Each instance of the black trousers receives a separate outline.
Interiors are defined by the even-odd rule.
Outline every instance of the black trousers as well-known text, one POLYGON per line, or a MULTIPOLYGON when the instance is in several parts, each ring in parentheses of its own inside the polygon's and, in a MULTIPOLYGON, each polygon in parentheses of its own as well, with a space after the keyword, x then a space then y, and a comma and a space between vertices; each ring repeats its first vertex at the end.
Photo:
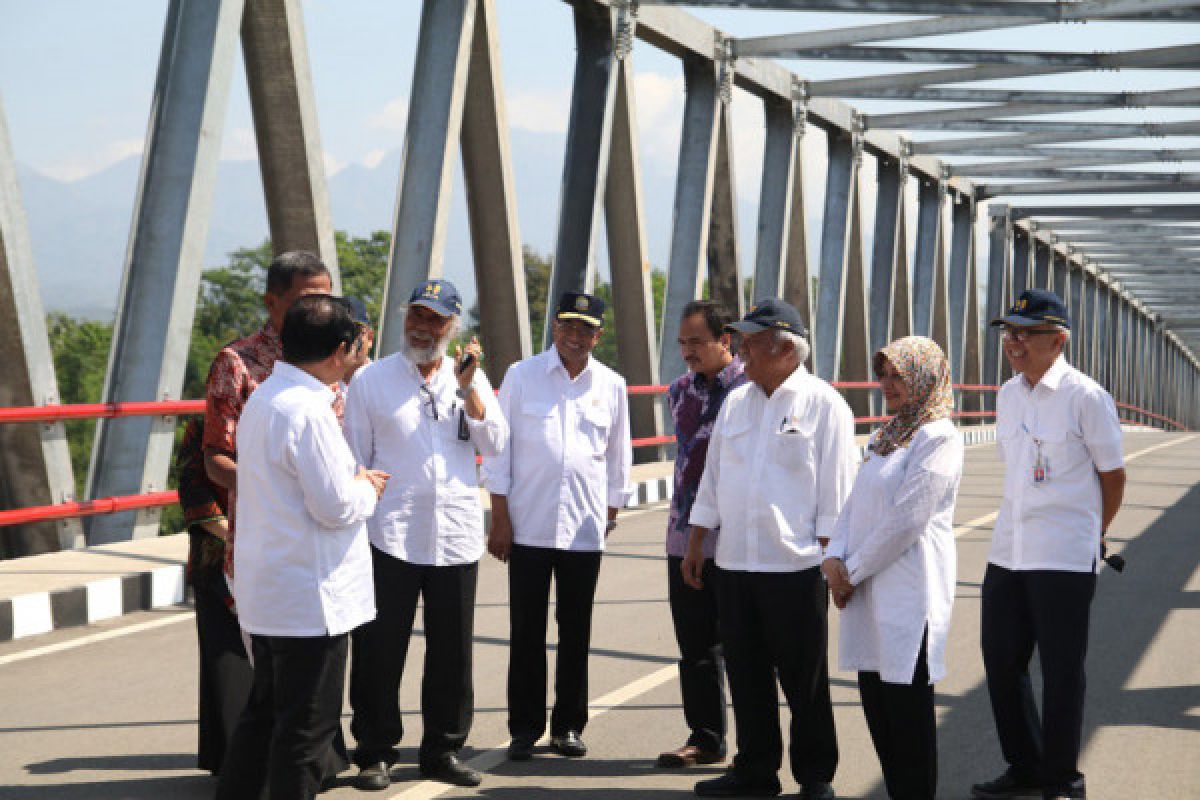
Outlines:
POLYGON ((667 556, 668 594, 674 629, 680 652, 679 669, 683 710, 690 733, 687 744, 712 752, 725 753, 726 723, 722 657, 717 617, 716 568, 711 559, 704 561, 703 589, 694 589, 683 581, 681 570, 682 557, 667 556))
MULTIPOLYGON (((241 716, 227 752, 216 793, 217 800, 257 800, 267 788, 270 800, 310 800, 316 796, 324 779, 339 771, 329 763, 336 735, 339 731, 349 638, 347 634, 336 636, 311 637, 285 637, 253 636, 254 684, 251 697, 241 716)), ((347 766, 342 752, 341 769, 347 766)))
POLYGON ((198 768, 218 774, 229 741, 250 695, 254 677, 243 643, 239 623, 225 601, 229 594, 221 564, 201 565, 198 558, 193 558, 189 577, 193 591, 199 658, 198 738, 198 768))
POLYGON ((1064 571, 1011 571, 989 563, 982 588, 982 648, 989 693, 1003 755, 1014 770, 1027 779, 1040 780, 1047 791, 1065 788, 1080 777, 1078 760, 1081 744, 1085 683, 1085 662, 1091 601, 1095 590, 1096 574, 1064 571), (1040 721, 1032 690, 1028 667, 1035 645, 1039 653, 1043 682, 1042 715, 1040 721))
POLYGON ((393 557, 371 547, 378 616, 352 633, 350 700, 353 711, 351 730, 358 744, 353 759, 361 768, 379 762, 395 763, 398 757, 395 746, 403 736, 403 723, 397 700, 414 623, 418 599, 422 598, 426 650, 421 688, 423 734, 419 756, 421 764, 431 764, 440 754, 458 751, 465 743, 473 718, 472 645, 478 563, 450 566, 417 565, 393 557))
POLYGON ((555 677, 555 700, 550 721, 551 735, 562 735, 569 731, 582 732, 588 720, 588 661, 593 603, 602 556, 601 551, 571 551, 513 544, 509 560, 510 625, 510 657, 508 679, 509 732, 515 738, 538 738, 545 732, 547 675, 546 654, 546 635, 550 582, 553 575, 556 597, 555 616, 559 633, 555 677))
POLYGON ((782 747, 776 679, 791 711, 789 754, 793 775, 798 783, 831 782, 836 769, 838 754, 829 686, 827 658, 827 589, 818 567, 800 571, 777 573, 718 570, 717 589, 722 646, 733 704, 737 736, 737 752, 733 769, 752 778, 773 778, 781 766, 782 747))
POLYGON ((923 637, 911 684, 883 682, 878 672, 858 672, 858 680, 863 708, 875 749, 880 761, 889 797, 895 800, 934 800, 937 782, 936 720, 933 687, 929 681, 926 651, 926 641, 923 637))

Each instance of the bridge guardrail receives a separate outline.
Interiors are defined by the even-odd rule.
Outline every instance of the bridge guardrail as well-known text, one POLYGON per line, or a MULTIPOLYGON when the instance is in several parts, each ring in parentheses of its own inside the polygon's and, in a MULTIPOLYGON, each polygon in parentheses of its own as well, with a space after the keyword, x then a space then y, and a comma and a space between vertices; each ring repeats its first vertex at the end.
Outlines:
MULTIPOLYGON (((0 423, 42 423, 81 419, 122 418, 141 416, 183 416, 205 413, 205 400, 180 400, 33 406, 0 408, 0 423)), ((177 491, 169 490, 144 494, 111 497, 0 511, 0 527, 169 506, 179 501, 177 491)), ((1123 421, 1144 425, 1148 423, 1133 417, 1139 416, 1179 430, 1188 430, 1184 426, 1172 419, 1129 404, 1117 402, 1118 410, 1128 412, 1123 421)), ((632 439, 633 447, 659 446, 673 443, 676 439, 672 434, 632 439)), ((627 387, 629 396, 661 395, 667 391, 667 385, 637 385, 627 387)), ((878 388, 878 383, 870 381, 838 381, 830 384, 840 390, 873 390, 878 388)), ((956 411, 951 416, 956 419, 984 419, 996 416, 994 411, 956 411)), ((984 384, 954 384, 955 391, 994 392, 1000 387, 984 384)), ((885 421, 888 415, 855 417, 855 423, 867 424, 885 421)))

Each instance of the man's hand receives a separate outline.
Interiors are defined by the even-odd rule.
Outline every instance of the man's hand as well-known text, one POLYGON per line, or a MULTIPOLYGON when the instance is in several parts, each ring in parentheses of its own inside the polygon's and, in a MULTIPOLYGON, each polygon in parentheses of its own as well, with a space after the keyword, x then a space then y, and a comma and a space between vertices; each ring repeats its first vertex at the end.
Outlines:
POLYGON ((354 479, 368 481, 376 491, 377 499, 382 496, 389 478, 390 474, 380 470, 367 469, 364 467, 360 466, 354 479))
POLYGON ((843 561, 838 558, 828 558, 822 563, 821 570, 830 588, 834 604, 839 610, 844 609, 856 589, 850 581, 849 573, 843 561))
POLYGON ((693 527, 689 539, 687 552, 681 564, 681 571, 684 582, 693 589, 703 589, 703 574, 705 559, 703 552, 703 539, 706 532, 703 528, 693 527))
POLYGON ((455 365, 455 372, 460 389, 467 390, 471 385, 474 377, 483 357, 483 352, 477 337, 472 337, 471 341, 464 347, 456 345, 454 357, 455 365), (462 369, 463 359, 469 355, 473 357, 471 362, 466 369, 462 369))
POLYGON ((511 522, 506 509, 497 509, 493 504, 487 548, 490 554, 501 562, 507 562, 510 556, 513 540, 513 532, 511 522))

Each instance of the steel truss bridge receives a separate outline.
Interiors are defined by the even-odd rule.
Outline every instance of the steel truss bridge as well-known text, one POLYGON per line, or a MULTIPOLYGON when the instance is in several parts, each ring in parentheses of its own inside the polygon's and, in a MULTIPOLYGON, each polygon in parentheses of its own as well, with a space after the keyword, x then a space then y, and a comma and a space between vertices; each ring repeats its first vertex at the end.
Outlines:
MULTIPOLYGON (((1008 377, 995 332, 984 325, 1027 286, 1049 286, 1067 299, 1074 324, 1068 357, 1147 421, 1189 428, 1200 425, 1200 203, 1200 173, 1181 169, 1200 158, 1200 148, 1170 147, 1172 139, 1200 135, 1200 119, 1156 122, 1149 109, 1197 107, 1200 87, 1128 92, 1115 88, 1128 70, 1200 70, 1200 43, 1117 51, 1019 51, 939 46, 939 36, 1048 24, 1064 25, 1063 41, 1087 42, 1073 23, 1097 21, 1168 26, 1200 22, 1200 0, 642 0, 571 0, 577 49, 550 295, 595 283, 594 242, 605 223, 621 369, 631 384, 656 386, 683 371, 673 338, 683 307, 708 285, 711 296, 742 311, 730 104, 736 86, 761 103, 766 129, 752 271, 754 296, 782 295, 811 320, 814 372, 830 381, 868 382, 870 353, 894 337, 915 333, 935 337, 951 359, 956 384, 993 386, 1008 377), (633 76, 636 41, 679 59, 686 85, 663 326, 657 331, 644 229, 633 76), (865 18, 859 26, 742 38, 719 31, 681 7, 853 12, 865 18), (817 259, 808 256, 801 140, 812 127, 825 131, 828 153, 817 259), (995 88, 1004 79, 1111 71, 1102 91, 995 88), (833 80, 807 80, 780 60, 837 60, 870 64, 876 73, 833 80), (1077 121, 1071 113, 1147 109, 1142 122, 1077 121), (873 215, 864 214, 863 156, 876 161, 873 215), (853 103, 875 99, 907 101, 899 113, 862 113, 853 103), (976 253, 975 230, 987 225, 987 253, 976 253), (905 21, 871 22, 872 15, 906 15, 905 21), (1150 203, 1122 204, 1132 194, 1150 194, 1150 203), (1163 140, 1164 146, 1136 147, 1139 139, 1163 140)), ((180 400, 228 94, 238 50, 245 62, 272 241, 277 250, 314 249, 336 271, 336 254, 300 0, 170 0, 103 401, 105 405, 180 400)), ((481 321, 494 382, 511 362, 532 353, 494 0, 424 0, 380 335, 382 353, 396 349, 402 303, 417 282, 441 274, 455 158, 463 165, 478 293, 488 298, 481 321)), ((0 407, 57 406, 59 397, 9 136, 0 112, 0 407)), ((165 490, 178 408, 164 405, 159 414, 100 419, 87 484, 91 499, 152 494, 165 490)), ((71 501, 74 484, 62 413, 36 424, 0 425, 0 509, 71 501)), ((79 519, 26 525, 6 540, 9 555, 156 535, 159 510, 148 509, 79 519)), ((661 435, 663 414, 652 398, 637 398, 632 411, 635 436, 661 435)), ((993 400, 987 392, 964 392, 962 411, 985 413, 993 400)), ((849 392, 859 417, 873 413, 867 391, 849 392)), ((561 0, 519 0, 529 8, 561 0)))

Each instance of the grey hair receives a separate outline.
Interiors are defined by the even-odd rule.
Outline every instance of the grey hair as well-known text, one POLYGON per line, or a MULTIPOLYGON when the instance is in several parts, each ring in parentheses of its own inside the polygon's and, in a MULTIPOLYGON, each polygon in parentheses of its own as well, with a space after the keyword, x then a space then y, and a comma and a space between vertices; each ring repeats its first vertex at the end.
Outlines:
POLYGON ((781 345, 785 342, 791 342, 796 353, 799 363, 803 363, 807 361, 811 351, 810 345, 806 339, 798 334, 789 331, 778 329, 773 329, 774 339, 774 349, 777 353, 781 345))

